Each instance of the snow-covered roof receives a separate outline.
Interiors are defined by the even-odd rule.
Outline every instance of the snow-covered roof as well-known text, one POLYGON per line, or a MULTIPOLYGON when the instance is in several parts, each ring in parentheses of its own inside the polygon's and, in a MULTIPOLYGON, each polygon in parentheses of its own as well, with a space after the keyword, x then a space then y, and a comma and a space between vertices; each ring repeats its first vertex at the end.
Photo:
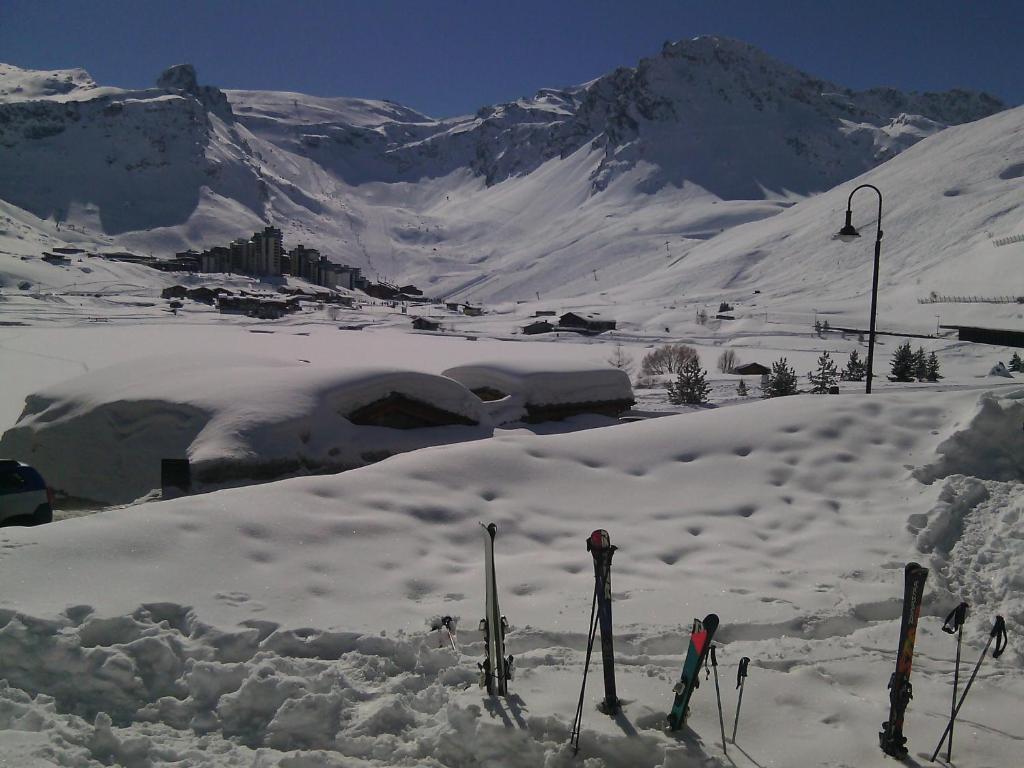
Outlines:
POLYGON ((489 421, 478 398, 452 379, 428 373, 373 367, 328 367, 239 356, 153 358, 101 369, 30 395, 19 423, 0 438, 0 453, 19 457, 37 466, 52 485, 67 494, 97 501, 125 503, 159 486, 160 459, 188 457, 200 478, 229 463, 235 476, 272 467, 348 468, 397 453, 434 444, 490 435, 489 421), (397 430, 354 425, 346 417, 357 410, 395 393, 474 422, 477 426, 397 430))
POLYGON ((623 370, 607 367, 596 367, 567 362, 557 365, 546 362, 541 366, 524 362, 495 362, 457 366, 443 371, 443 375, 455 380, 472 390, 488 387, 522 399, 525 405, 551 405, 629 400, 634 399, 629 377, 623 370))

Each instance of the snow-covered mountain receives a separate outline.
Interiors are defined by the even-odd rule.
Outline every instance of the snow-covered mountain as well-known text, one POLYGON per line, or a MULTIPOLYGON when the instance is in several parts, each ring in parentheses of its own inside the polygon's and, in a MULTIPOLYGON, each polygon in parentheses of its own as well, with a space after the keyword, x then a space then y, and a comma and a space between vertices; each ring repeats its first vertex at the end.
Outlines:
MULTIPOLYGON (((1004 108, 991 96, 962 91, 911 95, 888 89, 854 92, 807 75, 735 40, 706 37, 666 45, 660 54, 577 87, 543 90, 531 99, 482 108, 473 116, 437 120, 390 102, 200 87, 193 68, 182 64, 161 75, 156 88, 134 91, 99 87, 81 70, 33 72, 0 65, 0 199, 40 219, 68 223, 75 241, 164 253, 221 243, 271 222, 283 228, 287 243, 317 246, 337 261, 349 262, 386 277, 416 281, 433 293, 488 299, 528 298, 538 293, 576 294, 648 275, 655 279, 679 245, 712 238, 735 225, 772 216, 797 201, 865 172, 949 125, 978 119, 1004 108)), ((20 242, 23 253, 39 245, 31 237, 20 242)))

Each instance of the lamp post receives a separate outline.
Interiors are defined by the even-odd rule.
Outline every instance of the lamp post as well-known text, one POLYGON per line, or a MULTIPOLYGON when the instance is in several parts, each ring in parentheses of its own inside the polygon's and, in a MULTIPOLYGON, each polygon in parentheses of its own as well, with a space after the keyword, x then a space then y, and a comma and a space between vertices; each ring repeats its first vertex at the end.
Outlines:
POLYGON ((845 224, 837 234, 837 238, 845 242, 852 242, 861 236, 852 223, 852 210, 851 205, 853 195, 861 189, 868 188, 874 190, 878 196, 878 208, 877 229, 874 250, 874 260, 872 284, 868 354, 866 364, 866 394, 870 394, 872 385, 873 355, 875 339, 877 296, 881 239, 883 234, 881 227, 882 209, 882 194, 878 188, 869 184, 862 184, 854 189, 849 195, 846 213, 845 224))

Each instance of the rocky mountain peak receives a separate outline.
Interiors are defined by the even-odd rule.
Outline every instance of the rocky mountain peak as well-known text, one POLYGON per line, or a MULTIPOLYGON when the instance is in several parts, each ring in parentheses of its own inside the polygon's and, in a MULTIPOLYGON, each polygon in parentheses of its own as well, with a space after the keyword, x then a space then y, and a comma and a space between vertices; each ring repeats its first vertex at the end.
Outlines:
POLYGON ((233 111, 227 98, 221 90, 213 86, 199 86, 197 75, 194 65, 186 63, 175 65, 165 70, 158 78, 156 82, 156 87, 163 90, 182 92, 196 98, 209 110, 223 119, 230 120, 234 119, 233 111))

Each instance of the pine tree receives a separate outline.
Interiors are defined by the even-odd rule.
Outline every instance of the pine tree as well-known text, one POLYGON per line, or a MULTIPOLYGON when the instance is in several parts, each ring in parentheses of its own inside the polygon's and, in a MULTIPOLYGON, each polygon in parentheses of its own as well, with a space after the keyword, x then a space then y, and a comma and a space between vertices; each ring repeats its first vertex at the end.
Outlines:
POLYGON ((1024 361, 1017 352, 1014 352, 1010 360, 1009 366, 1009 370, 1015 372, 1024 372, 1024 361))
POLYGON ((918 381, 924 381, 927 376, 927 356, 922 346, 913 354, 914 376, 918 381))
POLYGON ((711 387, 705 380, 706 372, 701 369, 699 358, 695 356, 688 359, 679 370, 675 383, 668 384, 668 396, 670 401, 675 404, 703 404, 708 402, 708 397, 711 387))
POLYGON ((745 380, 741 379, 737 387, 736 391, 738 396, 743 397, 747 397, 749 393, 745 380))
POLYGON ((926 365, 926 380, 930 382, 938 381, 941 377, 939 373, 940 367, 938 359, 934 351, 933 350, 928 357, 926 365))
POLYGON ((900 382, 910 382, 914 381, 916 370, 915 354, 912 350, 909 341, 896 348, 893 354, 891 362, 891 371, 890 380, 900 382))
POLYGON ((866 375, 866 363, 860 359, 857 351, 853 350, 850 354, 847 364, 841 375, 842 379, 848 381, 862 381, 866 375))
POLYGON ((768 374, 766 384, 762 389, 762 396, 768 398, 793 395, 797 394, 797 377, 794 369, 788 365, 787 361, 784 357, 773 363, 772 372, 768 374))
POLYGON ((829 352, 824 351, 818 360, 818 366, 817 370, 807 374, 812 386, 811 392, 817 394, 827 394, 831 388, 837 385, 838 374, 835 363, 831 358, 829 352))

